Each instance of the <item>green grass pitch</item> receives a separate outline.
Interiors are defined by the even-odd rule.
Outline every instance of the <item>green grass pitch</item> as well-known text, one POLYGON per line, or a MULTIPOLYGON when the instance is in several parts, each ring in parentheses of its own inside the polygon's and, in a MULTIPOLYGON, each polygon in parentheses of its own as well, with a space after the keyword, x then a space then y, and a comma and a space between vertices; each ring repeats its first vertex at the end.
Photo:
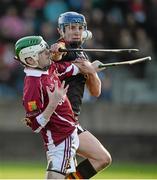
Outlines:
MULTIPOLYGON (((96 175, 93 179, 157 179, 157 164, 147 164, 129 163, 112 163, 112 165, 108 168, 107 169, 102 171, 96 175)), ((44 179, 45 177, 45 172, 46 164, 41 162, 4 162, 4 161, 0 163, 0 179, 44 179)))

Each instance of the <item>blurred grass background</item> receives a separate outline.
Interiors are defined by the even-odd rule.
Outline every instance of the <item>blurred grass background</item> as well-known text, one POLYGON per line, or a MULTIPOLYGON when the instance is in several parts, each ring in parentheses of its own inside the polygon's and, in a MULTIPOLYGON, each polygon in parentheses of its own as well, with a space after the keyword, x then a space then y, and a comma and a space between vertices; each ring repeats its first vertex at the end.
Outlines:
MULTIPOLYGON (((157 179, 157 164, 153 164, 129 163, 116 163, 118 162, 114 163, 108 168, 102 171, 96 175, 93 179, 107 179, 105 178, 112 179, 157 179)), ((0 179, 44 179, 45 175, 46 163, 41 161, 37 162, 26 161, 16 162, 10 161, 8 162, 3 162, 0 166, 0 179)))

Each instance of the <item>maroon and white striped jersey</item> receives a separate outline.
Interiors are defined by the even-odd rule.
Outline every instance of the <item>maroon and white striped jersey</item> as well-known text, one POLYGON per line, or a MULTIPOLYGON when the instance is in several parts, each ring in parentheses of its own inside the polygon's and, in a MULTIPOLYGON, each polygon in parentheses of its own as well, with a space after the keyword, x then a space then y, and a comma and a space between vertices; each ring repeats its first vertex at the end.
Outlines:
POLYGON ((58 80, 58 85, 60 88, 61 83, 59 79, 64 79, 65 77, 69 77, 73 75, 76 75, 78 71, 78 68, 74 65, 70 63, 66 63, 59 65, 61 64, 52 63, 51 67, 47 71, 43 71, 35 69, 25 68, 25 70, 24 70, 26 74, 24 82, 23 103, 24 106, 26 111, 26 119, 27 125, 31 127, 34 132, 41 132, 42 135, 44 140, 44 141, 46 148, 48 144, 57 145, 59 144, 74 131, 76 124, 70 102, 69 101, 67 97, 59 103, 56 109, 52 114, 50 118, 50 121, 45 125, 43 125, 41 115, 42 117, 42 113, 45 109, 48 103, 48 95, 46 89, 47 85, 50 89, 52 93, 54 90, 54 82, 58 80))

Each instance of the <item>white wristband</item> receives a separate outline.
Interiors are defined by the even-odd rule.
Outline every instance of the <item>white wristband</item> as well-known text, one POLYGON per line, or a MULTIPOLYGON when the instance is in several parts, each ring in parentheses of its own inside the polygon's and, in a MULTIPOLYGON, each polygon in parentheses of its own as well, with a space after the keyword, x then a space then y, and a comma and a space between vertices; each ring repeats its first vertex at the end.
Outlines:
POLYGON ((43 127, 45 127, 49 120, 45 119, 43 115, 44 114, 41 114, 36 117, 38 123, 43 127))

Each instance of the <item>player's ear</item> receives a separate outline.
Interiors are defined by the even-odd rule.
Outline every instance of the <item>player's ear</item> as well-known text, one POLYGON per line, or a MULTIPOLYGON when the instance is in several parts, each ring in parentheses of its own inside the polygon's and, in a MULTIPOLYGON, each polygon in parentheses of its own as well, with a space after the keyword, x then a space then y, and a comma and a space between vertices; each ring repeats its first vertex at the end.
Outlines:
POLYGON ((36 63, 34 59, 30 57, 26 58, 25 60, 28 65, 34 66, 36 63))

